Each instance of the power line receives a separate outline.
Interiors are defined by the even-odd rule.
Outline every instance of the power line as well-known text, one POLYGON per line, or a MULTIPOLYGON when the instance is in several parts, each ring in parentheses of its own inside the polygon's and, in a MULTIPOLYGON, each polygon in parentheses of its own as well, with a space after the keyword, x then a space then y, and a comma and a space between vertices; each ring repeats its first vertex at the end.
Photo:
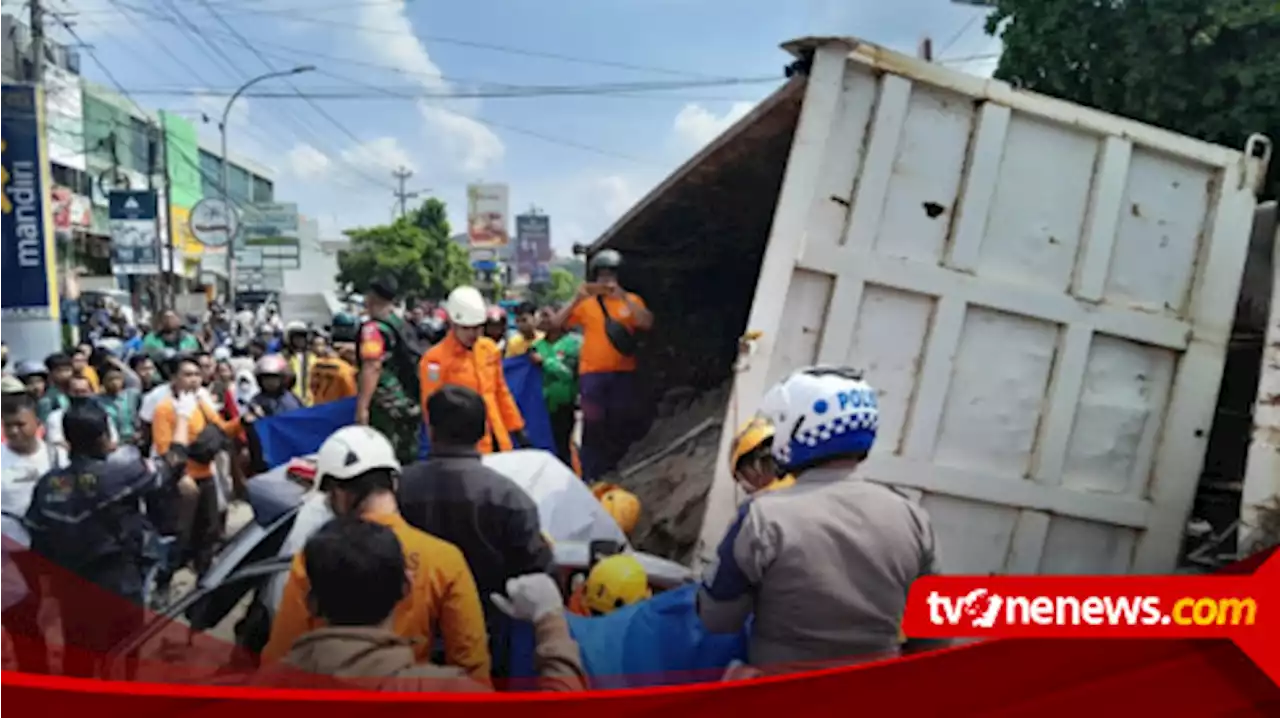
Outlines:
POLYGON ((962 25, 959 29, 948 41, 938 53, 939 57, 945 55, 959 40, 971 26, 985 15, 975 13, 969 20, 962 25))
MULTIPOLYGON (((248 38, 261 54, 293 62, 293 57, 321 58, 328 61, 365 67, 412 77, 420 77, 457 84, 513 88, 535 87, 444 75, 440 73, 425 72, 344 56, 291 46, 263 38, 248 38), (280 52, 271 52, 263 47, 274 47, 280 52)), ((751 101, 759 98, 729 97, 680 96, 660 97, 648 96, 643 99, 659 99, 675 101, 721 101, 728 102, 751 101)), ((688 87, 713 86, 725 84, 740 84, 741 78, 714 77, 696 81, 688 87)), ((177 24, 177 20, 135 7, 132 11, 152 21, 177 24)), ((201 34, 233 38, 230 34, 210 28, 201 28, 201 34)), ((318 73, 341 79, 339 75, 319 69, 318 73)), ((625 98, 632 97, 619 91, 608 96, 625 98)))
MULTIPOLYGON (((425 90, 419 86, 399 86, 377 85, 325 71, 316 72, 361 87, 368 88, 370 92, 357 92, 344 87, 332 88, 317 88, 294 92, 266 90, 252 90, 240 93, 240 97, 319 99, 357 99, 381 96, 388 96, 400 99, 416 99, 537 98, 561 96, 614 97, 637 97, 642 93, 664 92, 674 89, 706 87, 711 85, 703 84, 651 87, 633 87, 605 85, 529 86, 522 88, 514 86, 505 90, 457 90, 445 92, 434 92, 425 90)), ((220 88, 176 86, 171 87, 132 87, 133 94, 149 95, 229 97, 236 92, 232 89, 220 88)), ((777 83, 780 79, 773 77, 743 78, 720 82, 717 86, 765 84, 777 83)), ((676 98, 658 98, 663 99, 702 100, 709 98, 683 96, 676 98)))
MULTIPOLYGON (((233 34, 245 48, 255 55, 270 72, 278 72, 270 61, 261 53, 212 7, 207 0, 197 0, 228 32, 233 34)), ((363 140, 325 110, 315 101, 303 95, 296 85, 287 78, 281 78, 282 82, 291 88, 298 97, 303 99, 306 103, 322 117, 357 144, 361 144, 363 140)), ((375 184, 386 184, 381 180, 373 177, 361 171, 352 164, 354 171, 375 184)))
MULTIPOLYGON (((191 76, 196 78, 205 84, 211 84, 196 70, 163 42, 160 36, 156 33, 152 38, 157 46, 177 64, 191 76)), ((113 7, 123 15, 126 12, 118 0, 107 0, 113 7)))
MULTIPOLYGON (((129 96, 130 101, 141 111, 143 115, 150 117, 150 112, 142 108, 131 95, 148 94, 137 90, 125 90, 117 81, 116 86, 118 90, 123 90, 122 94, 129 96)), ((198 80, 207 83, 207 80, 188 65, 181 60, 180 58, 157 40, 158 44, 178 63, 187 67, 198 80)), ((256 137, 260 140, 264 139, 271 140, 271 133, 260 132, 256 127, 246 127, 245 130, 256 137)), ((194 46, 203 53, 205 57, 217 64, 218 58, 212 54, 199 42, 194 42, 194 46)), ((185 26, 175 23, 179 32, 186 33, 189 38, 191 35, 185 26)), ((279 135, 275 135, 276 141, 288 141, 283 134, 279 135)), ((106 71, 106 69, 98 59, 94 57, 94 62, 106 71)), ((205 118, 205 122, 208 122, 208 117, 205 112, 201 111, 198 113, 205 118)), ((210 44, 209 46, 216 52, 220 49, 210 44)), ((114 4, 121 4, 114 0, 108 0, 114 4)), ((204 93, 197 92, 194 96, 200 96, 204 93)), ((234 79, 234 66, 231 77, 234 79)), ((224 58, 223 62, 231 62, 224 58)), ((120 14, 124 14, 122 9, 120 14)), ((221 57, 225 58, 225 54, 221 57)), ((217 161, 221 162, 221 158, 217 161)), ((218 182, 219 186, 222 183, 218 182)), ((95 23, 88 23, 95 25, 95 23)), ((198 40, 201 38, 194 38, 198 40)), ((100 27, 101 25, 96 25, 100 27)))
MULTIPOLYGON (((195 40, 197 48, 203 49, 202 44, 207 46, 222 60, 233 69, 230 75, 235 82, 240 83, 239 77, 249 77, 247 73, 228 57, 221 47, 215 43, 180 10, 175 5, 172 0, 164 0, 165 4, 180 18, 181 22, 174 22, 182 32, 195 40)), ((295 127, 299 134, 307 136, 312 143, 321 147, 326 144, 320 137, 320 133, 312 128, 299 118, 294 117, 291 113, 285 116, 295 127)), ((382 183, 351 163, 347 163, 339 154, 334 154, 337 161, 348 166, 352 173, 378 184, 382 183)), ((231 27, 232 34, 244 42, 231 27)), ((150 14, 142 10, 137 10, 145 14, 150 14)), ((121 1, 121 5, 128 5, 121 1)), ((210 10, 210 14, 217 14, 210 10)))
MULTIPOLYGON (((415 35, 417 40, 521 56, 553 60, 570 63, 601 67, 610 67, 633 71, 691 77, 713 77, 705 73, 657 66, 637 64, 603 59, 582 57, 557 53, 439 35, 415 35)), ((399 31, 378 27, 365 26, 342 21, 302 16, 291 16, 289 21, 303 23, 339 27, 349 31, 387 35, 401 35, 399 31)), ((267 10, 244 8, 229 14, 269 16, 277 13, 267 10)), ((133 8, 139 11, 146 11, 140 8, 133 8)), ((161 15, 156 19, 166 19, 161 15)))
MULTIPOLYGON (((493 128, 497 128, 542 140, 548 142, 607 156, 628 160, 643 164, 650 164, 649 161, 633 156, 615 152, 565 139, 548 135, 535 131, 515 126, 504 124, 433 105, 434 109, 456 116, 468 119, 493 128)), ((383 88, 356 80, 350 80, 355 84, 367 87, 376 92, 386 92, 383 88)))

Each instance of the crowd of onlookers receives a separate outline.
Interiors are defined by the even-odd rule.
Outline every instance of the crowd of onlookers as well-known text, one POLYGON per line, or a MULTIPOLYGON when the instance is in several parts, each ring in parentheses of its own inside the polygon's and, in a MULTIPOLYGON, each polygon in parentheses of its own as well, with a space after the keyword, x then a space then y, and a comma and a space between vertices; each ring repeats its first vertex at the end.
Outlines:
MULTIPOLYGON (((227 506, 267 467, 254 423, 342 399, 355 399, 353 420, 325 438, 310 465, 315 477, 282 542, 294 555, 264 636, 242 635, 262 656, 249 681, 314 685, 318 675, 385 689, 483 690, 515 672, 512 641, 516 622, 533 624, 533 665, 545 690, 585 687, 583 660, 568 627, 566 612, 595 617, 649 599, 652 588, 641 561, 625 550, 591 562, 584 582, 568 587, 555 581, 555 549, 531 495, 483 460, 483 454, 534 446, 504 374, 505 361, 528 361, 539 367, 555 452, 587 482, 626 533, 640 511, 635 496, 600 480, 613 470, 635 435, 638 340, 655 322, 642 299, 619 284, 620 254, 606 249, 593 256, 578 294, 562 306, 493 307, 474 287, 457 287, 440 307, 402 307, 393 277, 371 282, 362 315, 339 315, 324 329, 283 321, 270 307, 246 318, 215 309, 197 325, 164 311, 149 332, 99 336, 71 351, 6 367, 3 383, 4 622, 21 670, 49 671, 40 611, 50 590, 61 611, 62 634, 83 649, 63 656, 64 673, 101 676, 103 654, 139 628, 145 612, 182 566, 205 573, 224 532, 227 506), (424 459, 417 450, 423 433, 431 446, 424 459), (571 438, 580 419, 581 447, 571 438)), ((939 570, 935 540, 927 513, 908 496, 855 475, 875 441, 879 418, 876 394, 856 370, 809 366, 787 377, 762 397, 759 415, 733 438, 730 469, 747 496, 697 591, 697 618, 710 633, 750 632, 748 655, 753 664, 799 665, 897 654, 907 643, 899 628, 911 581, 939 570)))
MULTIPOLYGON (((272 304, 233 316, 216 305, 203 317, 182 317, 174 311, 159 312, 148 332, 120 322, 118 313, 105 312, 86 323, 86 341, 67 352, 9 365, 6 348, 3 410, 5 545, 29 571, 37 554, 141 604, 163 603, 174 572, 189 566, 198 576, 207 571, 224 534, 228 505, 245 496, 248 479, 269 468, 251 425, 259 420, 338 400, 376 394, 386 384, 404 390, 433 446, 425 464, 395 449, 376 469, 389 475, 369 486, 375 494, 423 472, 432 476, 401 495, 414 526, 465 550, 452 591, 470 583, 479 609, 468 628, 436 615, 424 630, 441 632, 446 658, 486 676, 496 658, 500 674, 504 617, 512 613, 487 598, 505 592, 508 579, 549 570, 551 557, 532 502, 516 485, 480 465, 481 452, 532 446, 503 376, 502 359, 523 357, 538 368, 557 455, 568 465, 579 465, 574 433, 582 373, 623 367, 602 365, 605 315, 586 317, 593 308, 605 313, 605 297, 626 313, 637 297, 618 293, 615 265, 585 287, 571 305, 539 307, 525 302, 509 310, 486 303, 472 287, 459 287, 441 307, 418 304, 394 309, 395 287, 375 282, 361 316, 340 314, 324 329, 282 320, 272 304), (65 541, 65 535, 111 534, 92 510, 69 524, 47 503, 65 500, 64 484, 72 499, 88 500, 75 476, 96 475, 94 494, 118 479, 126 486, 112 495, 135 497, 142 518, 132 550, 121 537, 98 543, 119 549, 87 557, 86 541, 65 541), (392 345, 411 362, 395 363, 390 357, 392 345), (141 462, 122 470, 130 455, 141 462)), ((34 627, 46 581, 27 580, 24 599, 5 609, 6 624, 34 627)), ((392 425, 363 439, 378 456, 378 443, 405 427, 392 425)), ((287 608, 273 630, 305 633, 310 623, 292 624, 287 608)), ((288 650, 297 634, 267 645, 268 655, 288 650)), ((583 392, 586 425, 603 418, 583 392)), ((360 493, 347 513, 363 514, 368 491, 360 493)), ((313 609, 300 597, 295 614, 306 616, 313 609)), ((120 636, 108 630, 98 643, 104 646, 120 636)), ((352 470, 349 462, 326 473, 331 476, 352 470)), ((433 563, 449 552, 435 545, 433 563)), ((356 424, 367 423, 367 413, 357 409, 356 424)), ((591 467, 589 445, 581 466, 591 467)), ((438 599, 428 612, 444 610, 438 599)))

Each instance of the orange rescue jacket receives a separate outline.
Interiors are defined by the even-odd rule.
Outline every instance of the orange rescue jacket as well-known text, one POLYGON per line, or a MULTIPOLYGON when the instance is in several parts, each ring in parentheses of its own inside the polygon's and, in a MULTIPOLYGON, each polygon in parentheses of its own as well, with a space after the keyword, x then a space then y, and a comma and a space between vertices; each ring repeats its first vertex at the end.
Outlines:
POLYGON ((507 451, 514 447, 509 433, 524 430, 524 421, 504 378, 502 366, 502 353, 497 344, 486 337, 479 337, 472 349, 466 349, 450 331, 447 337, 424 354, 419 365, 423 420, 428 422, 427 399, 443 385, 464 386, 477 392, 485 402, 489 429, 476 447, 482 453, 493 452, 491 436, 497 438, 498 450, 507 451))

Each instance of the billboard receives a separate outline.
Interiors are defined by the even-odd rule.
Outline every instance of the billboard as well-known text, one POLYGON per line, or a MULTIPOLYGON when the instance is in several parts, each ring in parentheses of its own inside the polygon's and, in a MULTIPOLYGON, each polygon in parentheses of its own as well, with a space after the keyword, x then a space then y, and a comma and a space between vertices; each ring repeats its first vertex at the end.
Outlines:
POLYGON ((157 232, 158 199, 154 190, 115 190, 109 194, 109 210, 113 275, 147 275, 159 273, 161 264, 159 253, 160 244, 157 232))
POLYGON ((3 186, 2 206, 3 220, 0 265, 0 314, 10 316, 58 318, 58 309, 53 225, 50 208, 45 200, 49 195, 49 166, 43 140, 45 134, 42 91, 32 85, 4 85, 0 98, 2 135, 0 145, 3 167, 0 182, 3 186))
POLYGON ((80 77, 65 69, 51 63, 45 63, 44 74, 47 120, 47 139, 49 162, 82 171, 86 170, 85 134, 83 112, 83 99, 80 77))
POLYGON ((245 243, 248 244, 250 238, 272 237, 296 237, 299 230, 299 217, 297 203, 254 203, 241 208, 241 236, 245 238, 245 243))
POLYGON ((552 258, 550 239, 549 217, 545 215, 524 214, 516 217, 516 267, 519 274, 532 276, 536 274, 538 266, 547 262, 552 258))
POLYGON ((254 268, 275 272, 301 268, 300 218, 296 203, 255 203, 241 207, 241 228, 237 239, 236 258, 237 267, 254 268))
POLYGON ((507 223, 508 211, 508 187, 504 184, 472 184, 467 187, 468 207, 468 233, 470 245, 474 247, 503 247, 509 243, 509 232, 507 223))

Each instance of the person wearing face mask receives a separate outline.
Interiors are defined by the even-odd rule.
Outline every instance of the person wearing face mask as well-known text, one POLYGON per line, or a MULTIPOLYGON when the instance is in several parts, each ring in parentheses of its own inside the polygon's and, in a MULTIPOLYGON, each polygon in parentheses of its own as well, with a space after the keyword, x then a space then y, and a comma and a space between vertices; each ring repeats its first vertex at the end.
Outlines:
POLYGON ((38 619, 42 598, 40 573, 29 552, 30 537, 23 521, 38 481, 55 466, 54 451, 41 438, 41 424, 37 416, 35 399, 25 393, 4 394, 0 404, 0 418, 3 422, 5 443, 0 448, 0 469, 2 473, 3 549, 6 559, 5 574, 12 569, 23 577, 27 593, 16 604, 5 608, 3 615, 4 628, 12 635, 18 669, 26 672, 46 674, 49 670, 48 651, 38 619))
POLYGON ((463 285, 449 295, 445 306, 451 327, 447 336, 424 354, 419 365, 419 377, 423 415, 426 416, 428 400, 440 388, 447 385, 463 386, 483 397, 486 411, 487 429, 477 446, 479 452, 508 451, 517 446, 529 447, 530 443, 524 433, 524 420, 505 380, 503 372, 501 350, 493 340, 482 335, 487 319, 486 304, 477 289, 463 285))
MULTIPOLYGON (((491 661, 483 613, 476 582, 459 547, 412 527, 401 514, 396 495, 401 469, 394 448, 384 435, 367 426, 348 426, 333 433, 322 445, 316 457, 316 490, 324 493, 332 513, 338 517, 356 517, 388 527, 398 540, 405 557, 409 583, 405 598, 396 604, 388 626, 397 636, 412 640, 417 663, 428 659, 436 636, 443 639, 446 663, 464 670, 472 679, 489 682, 491 661)), ((274 663, 285 657, 301 636, 321 626, 308 599, 311 592, 304 552, 295 555, 262 657, 263 665, 274 663)))
POLYGON ((418 458, 422 420, 418 366, 422 352, 410 327, 394 310, 398 286, 393 277, 385 277, 372 283, 364 299, 369 318, 359 329, 359 367, 356 424, 374 427, 390 440, 401 463, 409 464, 418 458))

